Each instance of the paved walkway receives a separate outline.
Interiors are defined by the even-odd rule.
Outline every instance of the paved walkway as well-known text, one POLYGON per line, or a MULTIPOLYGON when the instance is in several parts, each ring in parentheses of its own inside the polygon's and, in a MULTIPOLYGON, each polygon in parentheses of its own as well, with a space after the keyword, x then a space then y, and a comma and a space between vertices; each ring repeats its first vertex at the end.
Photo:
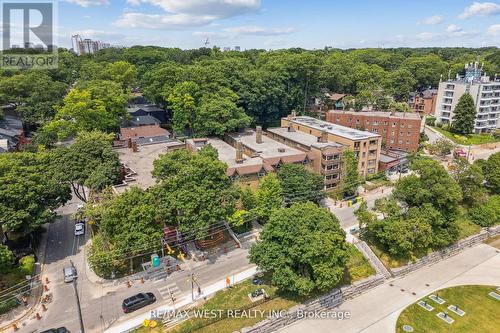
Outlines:
POLYGON ((340 332, 345 333, 352 332, 375 333, 383 332, 388 333, 395 332, 395 325, 398 317, 402 310, 419 299, 436 290, 452 286, 473 284, 486 285, 500 285, 500 251, 486 244, 481 244, 457 255, 430 266, 421 269, 402 278, 391 279, 382 285, 356 298, 347 301, 340 306, 338 310, 350 311, 351 319, 341 321, 333 320, 303 320, 281 330, 281 332, 299 333, 304 332, 340 332))

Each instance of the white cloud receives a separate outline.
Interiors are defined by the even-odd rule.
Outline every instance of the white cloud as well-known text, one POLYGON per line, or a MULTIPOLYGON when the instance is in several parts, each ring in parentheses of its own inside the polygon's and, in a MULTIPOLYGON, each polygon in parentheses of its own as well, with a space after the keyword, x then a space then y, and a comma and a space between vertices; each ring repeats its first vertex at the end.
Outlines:
POLYGON ((475 2, 470 6, 465 8, 464 12, 458 18, 464 19, 475 16, 490 16, 500 14, 500 4, 489 2, 485 2, 481 3, 479 2, 475 2))
POLYGON ((418 22, 419 24, 428 25, 435 25, 439 24, 443 22, 443 17, 440 15, 435 15, 426 18, 418 22))
POLYGON ((199 37, 207 37, 214 36, 217 34, 214 32, 200 31, 196 31, 192 33, 192 36, 199 37))
POLYGON ((232 34, 241 35, 252 35, 265 36, 284 35, 292 33, 296 30, 292 27, 274 28, 270 28, 258 26, 240 26, 238 27, 233 27, 224 29, 224 31, 232 34))
POLYGON ((489 35, 496 36, 500 36, 500 24, 496 24, 492 25, 488 28, 487 33, 489 35))
POLYGON ((462 28, 454 24, 450 24, 446 29, 446 32, 452 33, 456 33, 462 31, 462 28))
POLYGON ((68 3, 69 3, 78 5, 85 8, 95 6, 109 5, 109 1, 107 0, 61 0, 68 3))
POLYGON ((163 15, 155 14, 131 13, 125 13, 113 24, 118 27, 131 28, 161 29, 181 28, 185 27, 200 26, 207 24, 218 18, 211 16, 193 16, 186 14, 163 15))
POLYGON ((416 39, 425 41, 432 40, 435 36, 436 35, 430 32, 424 32, 417 34, 416 39))
POLYGON ((261 0, 128 0, 128 3, 133 6, 137 6, 143 3, 149 4, 163 9, 166 14, 147 14, 136 12, 124 13, 114 24, 120 27, 142 28, 155 29, 166 29, 206 25, 212 23, 217 20, 233 17, 257 11, 261 4, 261 0))
POLYGON ((80 35, 84 38, 88 38, 105 41, 112 41, 124 39, 126 35, 119 33, 111 31, 96 30, 92 29, 88 29, 86 30, 82 30, 74 32, 75 34, 79 34, 80 35))

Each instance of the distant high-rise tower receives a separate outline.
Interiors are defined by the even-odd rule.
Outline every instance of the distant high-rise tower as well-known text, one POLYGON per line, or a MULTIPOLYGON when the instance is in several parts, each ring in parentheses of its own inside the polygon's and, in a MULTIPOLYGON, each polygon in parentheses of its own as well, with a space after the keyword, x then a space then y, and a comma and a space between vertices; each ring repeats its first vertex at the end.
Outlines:
POLYGON ((241 51, 241 47, 240 46, 236 46, 235 45, 234 50, 240 52, 241 51))
POLYGON ((74 52, 78 55, 81 55, 82 53, 81 46, 80 48, 82 39, 80 35, 76 34, 71 36, 71 40, 73 51, 74 52))

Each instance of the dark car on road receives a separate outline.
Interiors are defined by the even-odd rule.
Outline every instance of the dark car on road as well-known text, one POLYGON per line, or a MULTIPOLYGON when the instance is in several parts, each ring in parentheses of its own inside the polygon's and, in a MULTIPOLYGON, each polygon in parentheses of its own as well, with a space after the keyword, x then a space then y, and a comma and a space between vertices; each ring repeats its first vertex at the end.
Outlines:
POLYGON ((140 293, 134 296, 128 298, 123 301, 122 305, 122 309, 124 313, 129 313, 134 311, 151 304, 155 302, 156 298, 153 293, 147 292, 149 293, 140 293))
POLYGON ((69 333, 71 332, 64 327, 60 327, 56 329, 49 329, 42 332, 40 333, 69 333))

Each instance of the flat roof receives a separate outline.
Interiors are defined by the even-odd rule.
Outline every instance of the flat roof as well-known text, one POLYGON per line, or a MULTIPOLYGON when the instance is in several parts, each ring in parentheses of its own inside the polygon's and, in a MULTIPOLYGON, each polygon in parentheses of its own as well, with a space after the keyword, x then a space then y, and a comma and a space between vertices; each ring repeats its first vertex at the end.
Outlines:
POLYGON ((236 150, 234 147, 220 139, 216 138, 208 138, 205 145, 199 143, 204 142, 199 139, 187 139, 186 142, 192 146, 196 147, 199 150, 204 146, 209 144, 217 150, 219 160, 225 163, 230 167, 242 166, 255 165, 263 165, 263 160, 259 157, 250 157, 243 153, 243 162, 239 163, 236 162, 236 150))
POLYGON ((316 136, 299 131, 295 130, 296 131, 288 131, 288 127, 278 127, 276 128, 268 128, 267 131, 273 133, 290 140, 305 146, 312 147, 320 148, 331 147, 343 147, 343 145, 335 142, 331 142, 325 143, 319 142, 316 136))
POLYGON ((329 110, 330 113, 335 114, 345 114, 357 116, 361 115, 370 116, 383 117, 403 119, 408 119, 421 120, 421 116, 417 113, 411 112, 401 112, 379 111, 351 111, 333 110, 329 110))
POLYGON ((347 138, 353 140, 361 140, 373 138, 380 138, 381 136, 370 132, 358 130, 324 121, 314 118, 306 116, 298 116, 290 120, 294 123, 310 127, 320 131, 325 131, 330 134, 339 136, 347 138))
MULTIPOLYGON (((163 143, 157 143, 138 147, 138 151, 136 152, 129 148, 120 148, 115 150, 118 154, 121 163, 122 163, 136 172, 136 174, 132 177, 136 180, 128 185, 136 185, 143 189, 150 187, 156 183, 151 173, 153 169, 153 161, 157 159, 160 155, 168 152, 168 147, 163 143)), ((129 186, 118 186, 116 188, 117 192, 121 192, 129 186)))
POLYGON ((230 133, 229 136, 234 139, 241 142, 242 144, 255 151, 263 158, 268 159, 285 157, 286 156, 300 155, 300 156, 305 158, 306 153, 302 151, 288 146, 280 142, 274 140, 268 137, 263 133, 262 138, 262 143, 256 143, 256 132, 252 130, 247 130, 244 132, 230 133))

